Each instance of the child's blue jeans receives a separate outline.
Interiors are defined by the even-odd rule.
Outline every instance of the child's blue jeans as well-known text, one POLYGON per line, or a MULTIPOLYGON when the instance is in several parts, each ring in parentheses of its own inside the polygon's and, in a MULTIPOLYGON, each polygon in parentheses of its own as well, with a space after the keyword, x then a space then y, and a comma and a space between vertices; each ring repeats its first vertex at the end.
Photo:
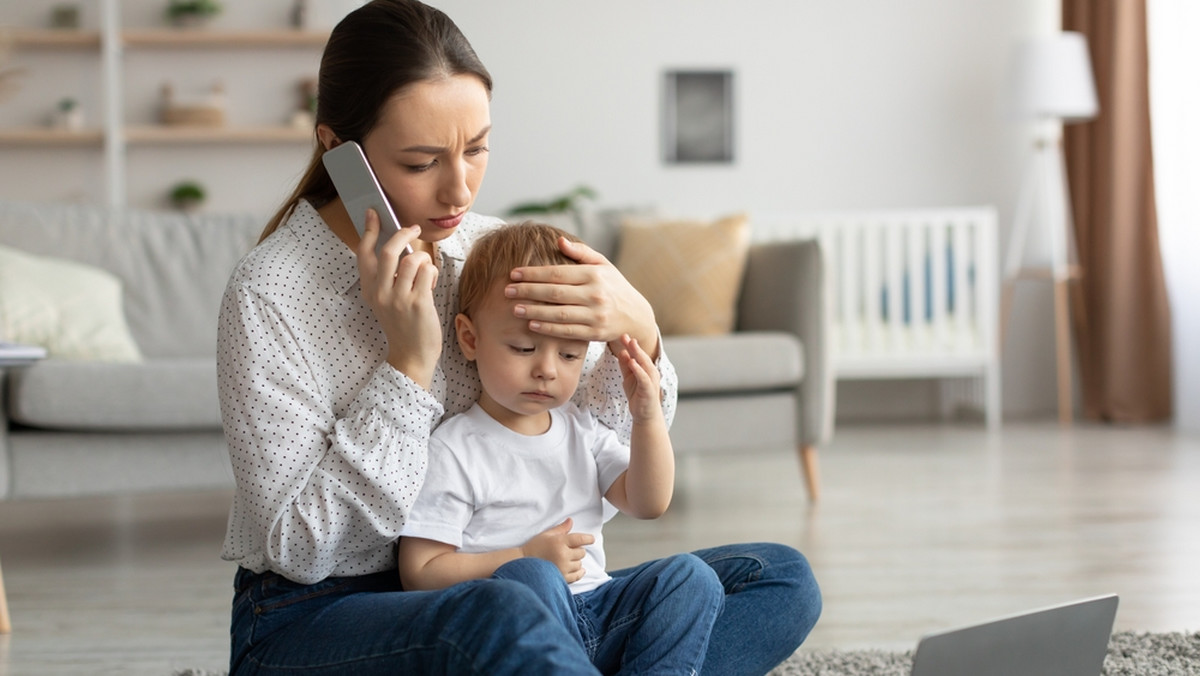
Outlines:
MULTIPOLYGON (((724 592, 724 607, 717 617, 711 631, 703 664, 703 673, 719 676, 761 676, 791 655, 815 626, 823 607, 820 591, 807 559, 792 547, 772 543, 751 543, 715 547, 697 551, 688 556, 703 562, 717 575, 724 592)), ((614 579, 597 590, 613 585, 613 591, 624 589, 621 580, 643 578, 660 567, 662 561, 651 561, 640 565, 609 573, 614 579)), ((571 610, 557 599, 566 585, 561 583, 536 590, 560 620, 569 624, 574 618, 562 619, 571 610)), ((604 659, 611 659, 614 648, 610 645, 589 652, 604 672, 611 671, 604 659)), ((502 566, 500 574, 508 574, 502 566)))
POLYGON ((593 664, 604 674, 694 675, 699 673, 705 658, 713 625, 723 606, 724 591, 716 574, 705 562, 692 554, 680 554, 647 563, 590 591, 572 595, 556 566, 541 559, 525 558, 510 562, 496 571, 493 578, 520 582, 532 588, 566 627, 576 629, 575 639, 582 644, 593 664))

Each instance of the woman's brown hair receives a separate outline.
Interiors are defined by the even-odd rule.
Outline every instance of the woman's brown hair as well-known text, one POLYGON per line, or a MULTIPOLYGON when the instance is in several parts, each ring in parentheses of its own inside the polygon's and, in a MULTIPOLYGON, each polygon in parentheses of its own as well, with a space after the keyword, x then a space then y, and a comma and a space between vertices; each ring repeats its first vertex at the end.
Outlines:
POLYGON ((483 304, 489 292, 498 281, 509 279, 513 268, 532 266, 575 264, 578 263, 562 252, 558 243, 561 236, 578 243, 580 239, 551 225, 526 221, 518 224, 502 226, 485 234, 474 243, 464 265, 459 282, 459 312, 469 316, 483 304))
MULTIPOLYGON (((323 52, 318 75, 315 125, 328 125, 340 141, 360 141, 377 123, 384 105, 398 92, 413 83, 457 75, 475 75, 491 94, 492 82, 490 75, 461 31, 445 13, 415 0, 374 0, 347 15, 333 30, 323 52)), ((308 199, 319 207, 335 198, 336 191, 321 160, 325 150, 318 139, 309 163, 296 188, 270 220, 260 237, 260 241, 270 235, 290 214, 300 199, 308 199)))

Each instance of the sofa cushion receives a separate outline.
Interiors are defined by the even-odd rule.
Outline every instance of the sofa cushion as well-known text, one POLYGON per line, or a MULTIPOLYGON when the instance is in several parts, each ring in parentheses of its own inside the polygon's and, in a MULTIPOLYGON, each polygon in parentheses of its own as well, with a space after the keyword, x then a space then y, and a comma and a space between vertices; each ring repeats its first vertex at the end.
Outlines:
POLYGON ((702 396, 685 397, 679 401, 671 431, 671 440, 677 455, 712 452, 726 453, 732 450, 741 453, 795 447, 797 436, 797 405, 794 391, 747 392, 734 397, 702 396))
POLYGON ((68 431, 16 430, 8 438, 14 479, 10 499, 70 497, 138 492, 227 489, 234 484, 223 434, 220 430, 171 432, 108 433, 98 432, 80 434, 68 431))
POLYGON ((7 341, 42 346, 51 358, 78 360, 113 361, 139 361, 142 357, 127 325, 123 311, 121 282, 105 270, 73 261, 35 255, 0 245, 0 337, 7 341))
POLYGON ((803 347, 795 335, 784 332, 741 332, 717 336, 669 336, 663 338, 664 350, 677 371, 680 396, 784 389, 796 387, 804 377, 803 347))
POLYGON ((215 360, 210 358, 148 360, 137 364, 119 363, 71 362, 49 360, 7 372, 7 402, 9 416, 14 422, 31 427, 80 431, 121 431, 219 429, 221 425, 216 379, 215 360))
POLYGON ((123 285, 125 318, 142 354, 147 358, 214 356, 219 303, 232 269, 254 244, 266 220, 253 214, 190 213, 49 203, 43 204, 0 200, 0 244, 32 253, 67 259, 102 268, 119 278, 123 285))
POLYGON ((622 229, 618 255, 615 264, 630 283, 644 295, 651 305, 664 335, 716 335, 730 332, 735 326, 737 301, 749 246, 749 227, 745 215, 737 215, 710 222, 675 220, 657 221, 629 220, 622 229))

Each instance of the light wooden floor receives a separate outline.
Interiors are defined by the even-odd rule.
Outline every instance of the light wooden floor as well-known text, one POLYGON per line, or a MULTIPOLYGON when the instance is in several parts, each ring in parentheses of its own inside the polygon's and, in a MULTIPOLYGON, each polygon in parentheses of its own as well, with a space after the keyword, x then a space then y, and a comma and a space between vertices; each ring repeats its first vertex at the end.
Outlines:
MULTIPOLYGON (((1126 429, 1079 425, 1066 432, 1054 424, 1009 424, 996 436, 971 426, 846 427, 822 454, 825 494, 819 508, 809 509, 801 493, 797 461, 790 452, 698 458, 681 464, 681 484, 671 513, 655 522, 614 521, 605 531, 612 565, 620 566, 663 554, 722 543, 759 539, 789 543, 808 553, 825 593, 825 611, 807 646, 910 648, 922 633, 1112 590, 1122 595, 1117 630, 1200 630, 1200 441, 1155 428, 1126 429)), ((35 674, 168 674, 183 667, 222 668, 227 658, 227 613, 233 567, 218 558, 229 495, 217 493, 110 499, 0 503, 0 555, 15 631, 0 640, 0 676, 35 674)))

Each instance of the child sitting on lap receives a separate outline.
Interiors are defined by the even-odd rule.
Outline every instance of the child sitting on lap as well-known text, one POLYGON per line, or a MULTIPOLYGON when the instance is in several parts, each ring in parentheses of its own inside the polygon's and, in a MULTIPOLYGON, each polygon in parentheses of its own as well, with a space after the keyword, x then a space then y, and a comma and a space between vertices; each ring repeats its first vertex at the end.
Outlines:
POLYGON ((427 477, 406 524, 399 545, 399 569, 405 589, 436 589, 475 579, 496 577, 528 583, 583 643, 593 662, 603 673, 700 673, 713 623, 723 606, 724 590, 712 568, 690 553, 668 557, 626 576, 610 577, 606 571, 601 529, 605 518, 604 500, 636 518, 656 518, 665 512, 673 492, 674 456, 661 403, 658 369, 636 340, 624 335, 619 359, 633 425, 629 444, 572 402, 590 346, 586 341, 535 334, 514 312, 515 301, 505 297, 510 271, 518 267, 575 263, 560 251, 559 239, 569 235, 547 225, 526 223, 501 227, 476 241, 462 271, 456 329, 459 348, 478 370, 483 391, 473 408, 440 424, 430 439, 427 477))

